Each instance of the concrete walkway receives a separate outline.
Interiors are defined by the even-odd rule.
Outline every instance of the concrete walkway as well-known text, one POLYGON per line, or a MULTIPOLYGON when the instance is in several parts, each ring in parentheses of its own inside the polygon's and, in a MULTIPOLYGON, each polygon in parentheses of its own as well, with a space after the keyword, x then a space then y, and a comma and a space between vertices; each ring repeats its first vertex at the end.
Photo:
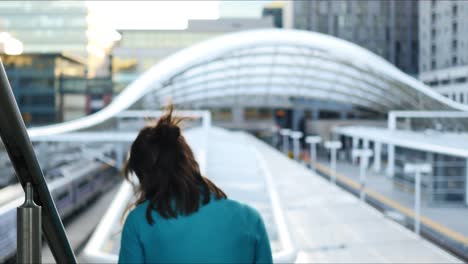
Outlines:
MULTIPOLYGON (((424 197, 421 204, 421 214, 434 221, 466 237, 468 243, 468 206, 462 206, 438 205, 430 204, 424 197)), ((385 176, 384 173, 376 173, 371 169, 366 171, 367 179, 366 186, 384 196, 389 197, 404 206, 412 209, 414 205, 414 194, 410 192, 403 190, 394 184, 392 179, 385 176)), ((346 162, 337 162, 337 171, 343 175, 359 182, 359 167, 346 162)), ((326 166, 329 166, 328 162, 321 159, 321 163, 326 166)))
POLYGON ((298 254, 297 262, 310 263, 314 262, 323 263, 377 263, 440 263, 463 262, 456 258, 426 240, 416 237, 413 233, 387 218, 382 214, 366 204, 361 204, 357 198, 338 187, 334 186, 320 176, 312 172, 301 164, 285 157, 281 152, 258 140, 251 140, 258 150, 262 153, 277 184, 281 200, 298 254))
POLYGON ((210 142, 208 149, 207 176, 221 188, 225 191, 229 198, 243 202, 250 205, 258 210, 262 216, 266 225, 273 252, 280 250, 281 245, 278 239, 277 230, 271 206, 271 202, 265 179, 258 162, 254 151, 246 134, 242 133, 229 132, 221 129, 212 129, 209 136, 210 142))

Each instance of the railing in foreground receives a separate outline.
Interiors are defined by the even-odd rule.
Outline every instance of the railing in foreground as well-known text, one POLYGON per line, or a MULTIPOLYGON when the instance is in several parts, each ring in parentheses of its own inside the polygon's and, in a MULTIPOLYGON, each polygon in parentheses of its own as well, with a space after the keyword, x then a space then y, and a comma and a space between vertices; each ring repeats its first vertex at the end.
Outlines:
POLYGON ((1 108, 0 115, 0 135, 16 172, 20 182, 24 190, 28 183, 32 184, 35 194, 34 199, 36 203, 42 207, 42 228, 55 259, 59 263, 76 263, 76 259, 70 245, 64 230, 63 224, 59 216, 54 202, 52 198, 37 159, 14 97, 7 77, 3 65, 0 60, 0 104, 1 108))

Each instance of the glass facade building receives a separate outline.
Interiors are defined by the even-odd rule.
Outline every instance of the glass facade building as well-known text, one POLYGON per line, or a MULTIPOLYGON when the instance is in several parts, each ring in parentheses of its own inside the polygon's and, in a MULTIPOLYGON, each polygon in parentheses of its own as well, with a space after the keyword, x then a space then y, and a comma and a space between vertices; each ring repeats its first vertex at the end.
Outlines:
POLYGON ((468 34, 466 34, 468 22, 468 2, 464 1, 420 1, 419 4, 421 12, 420 21, 420 67, 421 71, 419 76, 422 81, 431 86, 437 91, 449 98, 463 104, 468 104, 468 34))
POLYGON ((331 35, 350 41, 368 49, 391 62, 406 73, 416 75, 418 71, 418 1, 319 1, 293 1, 293 28, 314 31, 331 35))
POLYGON ((104 65, 107 55, 115 40, 118 39, 118 34, 104 23, 94 16, 94 12, 85 1, 0 1, 0 32, 4 30, 23 43, 24 53, 63 53, 81 57, 87 61, 88 70, 88 76, 102 75, 107 73, 104 65))
POLYGON ((35 125, 46 124, 63 121, 63 116, 64 100, 63 95, 60 91, 61 83, 64 76, 71 76, 83 78, 85 74, 85 64, 80 60, 57 53, 37 54, 8 55, 2 55, 2 59, 17 102, 24 120, 27 125, 35 125))

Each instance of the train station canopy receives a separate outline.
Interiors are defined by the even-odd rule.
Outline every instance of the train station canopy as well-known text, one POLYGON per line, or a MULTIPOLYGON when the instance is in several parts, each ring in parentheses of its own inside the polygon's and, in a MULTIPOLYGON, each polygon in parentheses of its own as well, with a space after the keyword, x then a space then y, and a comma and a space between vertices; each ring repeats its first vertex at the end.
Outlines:
POLYGON ((453 101, 439 94, 418 80, 404 73, 382 58, 367 50, 347 41, 319 33, 297 30, 265 29, 238 32, 224 35, 197 44, 175 53, 154 66, 144 73, 117 96, 110 105, 101 111, 87 117, 64 123, 30 130, 30 136, 56 134, 78 130, 97 125, 113 117, 122 111, 136 104, 144 108, 158 108, 169 100, 178 105, 195 105, 200 102, 205 105, 228 107, 234 105, 292 107, 291 98, 306 98, 346 103, 358 107, 384 114, 391 110, 443 110, 468 111, 468 106, 453 101))

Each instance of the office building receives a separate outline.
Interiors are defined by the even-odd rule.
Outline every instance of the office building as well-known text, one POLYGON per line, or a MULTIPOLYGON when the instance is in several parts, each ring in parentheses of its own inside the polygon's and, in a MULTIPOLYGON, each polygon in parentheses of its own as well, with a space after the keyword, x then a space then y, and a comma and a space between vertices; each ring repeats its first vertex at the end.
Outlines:
POLYGON ((277 28, 283 28, 283 11, 284 3, 282 2, 273 2, 266 5, 265 5, 262 11, 262 16, 265 17, 271 16, 273 19, 274 26, 277 28))
POLYGON ((0 1, 0 29, 9 33, 13 37, 20 40, 23 44, 23 52, 28 54, 47 53, 55 54, 60 53, 70 54, 75 57, 80 57, 86 61, 88 76, 93 77, 97 75, 103 75, 107 74, 105 64, 106 57, 112 44, 119 38, 118 34, 107 26, 95 16, 93 10, 89 8, 85 1, 0 1))
POLYGON ((420 67, 421 71, 419 76, 422 81, 429 85, 442 94, 456 101, 464 104, 468 104, 468 38, 467 30, 468 14, 468 2, 464 1, 420 1, 419 6, 421 13, 419 21, 420 25, 420 67))
POLYGON ((118 45, 113 51, 114 81, 119 85, 118 89, 122 89, 128 84, 139 76, 143 72, 163 59, 176 52, 197 43, 226 33, 251 29, 272 28, 273 24, 271 16, 263 18, 229 18, 214 20, 190 20, 187 29, 183 30, 120 30, 122 38, 118 45))
POLYGON ((293 28, 314 31, 335 36, 357 44, 383 57, 406 73, 415 76, 418 72, 418 1, 336 1, 316 0, 318 1, 292 1, 292 12, 293 28))
POLYGON ((23 119, 27 125, 41 125, 64 121, 64 107, 66 99, 60 89, 63 78, 68 77, 75 77, 84 78, 86 70, 85 62, 76 57, 58 53, 47 53, 43 54, 39 53, 26 53, 19 55, 1 55, 2 61, 5 67, 14 94, 22 115, 23 119))

